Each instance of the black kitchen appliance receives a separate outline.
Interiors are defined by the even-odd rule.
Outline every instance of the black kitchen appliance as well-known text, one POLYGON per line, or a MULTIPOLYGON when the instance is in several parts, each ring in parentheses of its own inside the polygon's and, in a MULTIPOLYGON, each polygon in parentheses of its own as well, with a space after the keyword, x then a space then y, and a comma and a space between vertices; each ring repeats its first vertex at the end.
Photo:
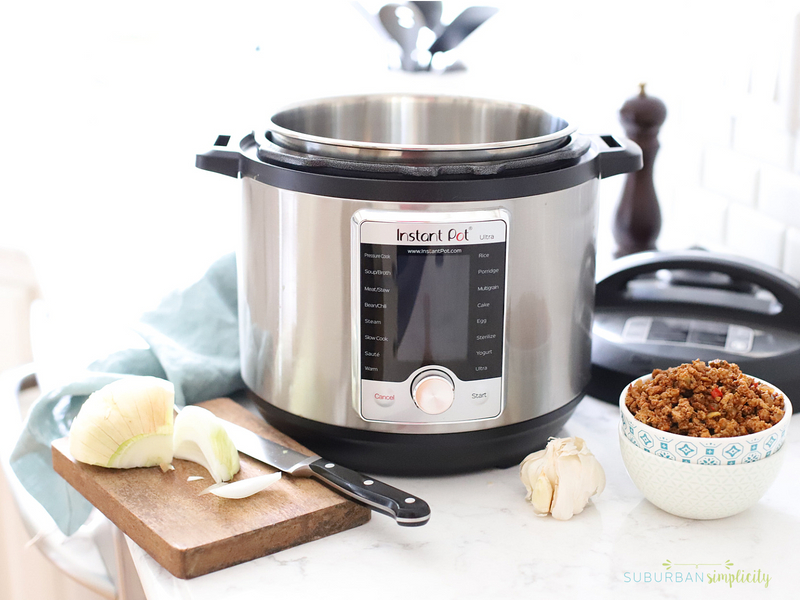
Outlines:
POLYGON ((744 373, 763 379, 780 388, 790 399, 800 397, 800 283, 777 270, 750 260, 698 250, 677 252, 651 252, 635 254, 614 262, 612 271, 597 283, 592 342, 592 377, 587 394, 615 404, 623 388, 634 379, 650 372, 655 368, 664 369, 697 359, 707 361, 721 359, 738 364, 744 373))

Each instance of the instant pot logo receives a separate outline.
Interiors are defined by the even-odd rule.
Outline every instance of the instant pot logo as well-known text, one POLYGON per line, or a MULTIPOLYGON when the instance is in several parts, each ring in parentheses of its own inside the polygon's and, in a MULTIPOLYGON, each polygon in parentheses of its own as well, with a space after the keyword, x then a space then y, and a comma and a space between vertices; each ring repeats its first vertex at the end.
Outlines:
POLYGON ((772 577, 761 569, 734 569, 734 563, 728 560, 723 563, 675 563, 667 559, 662 565, 664 570, 647 571, 623 572, 623 579, 624 583, 643 584, 721 584, 730 588, 741 585, 755 585, 768 588, 772 577))
POLYGON ((398 228, 396 241, 401 242, 426 242, 430 243, 443 242, 465 242, 470 241, 469 237, 472 227, 464 229, 458 229, 452 228, 446 231, 440 229, 434 232, 423 232, 418 229, 413 231, 403 231, 398 228))

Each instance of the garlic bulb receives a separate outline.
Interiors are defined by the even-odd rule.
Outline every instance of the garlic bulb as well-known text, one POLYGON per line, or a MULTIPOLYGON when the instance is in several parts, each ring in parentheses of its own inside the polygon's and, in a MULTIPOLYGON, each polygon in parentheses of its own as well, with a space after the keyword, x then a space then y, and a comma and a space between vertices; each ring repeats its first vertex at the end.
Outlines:
POLYGON ((526 499, 532 503, 535 513, 541 516, 551 514, 555 519, 566 520, 581 512, 593 495, 601 493, 605 486, 605 474, 602 467, 581 438, 550 438, 545 449, 531 454, 522 461, 520 468, 520 477, 528 491, 526 499))
POLYGON ((173 454, 172 434, 173 424, 174 387, 170 382, 154 377, 131 376, 112 382, 89 396, 71 425, 69 440, 70 453, 79 462, 113 468, 148 467, 158 465, 166 466, 171 462, 173 454))
POLYGON ((217 483, 230 480, 240 469, 239 455, 237 450, 220 419, 209 410, 196 406, 189 406, 182 409, 175 420, 174 435, 174 457, 198 463, 207 469, 217 483))

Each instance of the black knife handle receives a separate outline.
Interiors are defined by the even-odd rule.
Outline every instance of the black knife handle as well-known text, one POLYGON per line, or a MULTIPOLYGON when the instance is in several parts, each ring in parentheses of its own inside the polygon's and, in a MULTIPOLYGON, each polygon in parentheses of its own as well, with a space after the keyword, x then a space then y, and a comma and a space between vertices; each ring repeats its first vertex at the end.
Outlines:
POLYGON ((373 478, 364 475, 324 459, 320 459, 308 465, 314 476, 356 500, 379 512, 383 513, 395 519, 400 526, 417 526, 424 525, 430 519, 430 507, 425 501, 373 478))

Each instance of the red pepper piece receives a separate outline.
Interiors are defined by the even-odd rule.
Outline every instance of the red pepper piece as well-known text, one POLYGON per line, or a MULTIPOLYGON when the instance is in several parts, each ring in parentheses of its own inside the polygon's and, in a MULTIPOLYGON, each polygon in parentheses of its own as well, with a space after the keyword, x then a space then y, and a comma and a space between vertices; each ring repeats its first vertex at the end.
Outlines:
POLYGON ((712 396, 718 399, 723 397, 723 392, 719 388, 715 386, 710 392, 712 396))

